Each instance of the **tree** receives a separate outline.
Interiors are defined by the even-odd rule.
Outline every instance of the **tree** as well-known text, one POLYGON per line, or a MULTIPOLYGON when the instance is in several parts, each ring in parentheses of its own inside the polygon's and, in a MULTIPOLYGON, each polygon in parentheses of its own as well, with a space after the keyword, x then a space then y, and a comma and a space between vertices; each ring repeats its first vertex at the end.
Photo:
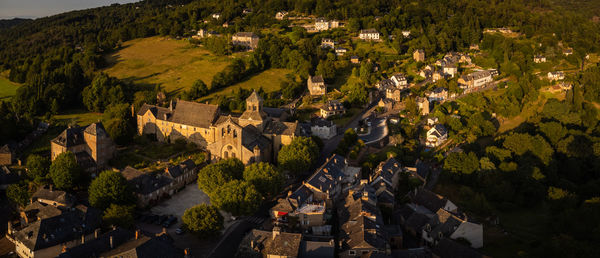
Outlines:
POLYGON ((467 175, 472 173, 476 171, 479 167, 479 160, 474 152, 470 152, 467 154, 463 152, 454 152, 449 154, 446 158, 444 162, 444 167, 443 165, 444 170, 449 171, 453 173, 467 174, 467 175))
POLYGON ((72 190, 76 186, 81 175, 81 169, 76 161, 75 156, 72 152, 68 151, 62 153, 58 155, 52 163, 49 170, 52 181, 55 186, 60 189, 67 190, 72 190))
POLYGON ((207 165, 198 172, 198 187, 210 196, 218 187, 223 185, 228 182, 235 179, 242 179, 243 175, 244 167, 243 163, 239 159, 233 158, 222 160, 217 163, 207 165))
POLYGON ((89 201, 92 206, 102 210, 107 208, 113 204, 122 205, 133 204, 134 198, 132 192, 129 188, 127 181, 121 173, 109 170, 103 172, 96 178, 92 181, 88 190, 89 194, 89 201))
POLYGON ((297 175, 306 171, 307 171, 316 160, 319 154, 319 149, 317 145, 313 142, 311 138, 305 137, 296 137, 289 145, 283 146, 278 155, 278 162, 281 167, 285 170, 289 171, 297 175))
POLYGON ((104 223, 108 226, 118 226, 127 228, 131 228, 134 224, 134 219, 133 214, 135 205, 123 205, 112 204, 104 211, 102 219, 104 223))
POLYGON ((251 214, 256 211, 261 202, 262 196, 251 183, 238 180, 233 180, 219 187, 211 197, 211 203, 219 209, 232 213, 234 216, 247 215, 251 214))
POLYGON ((106 131, 111 138, 118 144, 123 145, 129 143, 133 137, 135 133, 135 129, 130 121, 130 106, 126 103, 121 104, 113 104, 108 106, 105 111, 103 118, 105 122, 105 127, 106 131))
POLYGON ((6 190, 6 197, 15 203, 23 207, 24 206, 29 202, 30 197, 29 193, 27 189, 27 185, 23 184, 24 183, 21 183, 17 184, 12 184, 8 186, 6 190))
POLYGON ((218 209, 213 206, 205 204, 200 204, 186 210, 182 217, 182 221, 186 229, 196 234, 200 237, 205 238, 215 236, 219 234, 219 231, 223 229, 223 224, 224 220, 222 215, 219 213, 218 209))
POLYGON ((276 194, 279 192, 284 180, 283 174, 276 168, 272 165, 264 162, 254 163, 246 167, 244 171, 243 176, 244 180, 254 185, 259 192, 264 196, 271 196, 276 194))
POLYGON ((49 159, 40 156, 35 154, 32 154, 27 157, 26 165, 27 169, 27 173, 29 177, 30 178, 34 180, 39 180, 47 177, 50 165, 50 163, 49 159))

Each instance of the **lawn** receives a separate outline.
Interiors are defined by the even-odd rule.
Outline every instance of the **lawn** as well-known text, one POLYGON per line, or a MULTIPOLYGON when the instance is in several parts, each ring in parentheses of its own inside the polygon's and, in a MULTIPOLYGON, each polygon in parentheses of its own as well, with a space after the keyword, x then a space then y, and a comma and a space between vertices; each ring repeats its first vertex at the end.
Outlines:
POLYGON ((383 42, 369 42, 361 40, 354 41, 355 45, 355 50, 364 49, 365 52, 370 52, 368 51, 372 50, 383 53, 384 54, 393 55, 397 55, 397 51, 394 49, 388 46, 383 42))
POLYGON ((59 122, 66 123, 64 124, 69 124, 73 122, 80 126, 86 126, 93 123, 100 121, 102 117, 102 113, 95 113, 84 110, 75 109, 73 110, 68 110, 63 112, 59 115, 55 115, 53 118, 59 122))
POLYGON ((10 81, 6 78, 2 76, 0 76, 0 100, 11 97, 15 95, 17 90, 20 85, 16 83, 10 81))
POLYGON ((259 89, 261 86, 265 92, 271 92, 276 91, 280 89, 280 83, 285 80, 286 75, 292 71, 288 69, 274 69, 269 69, 249 78, 246 80, 233 85, 212 93, 200 99, 200 102, 208 101, 210 102, 217 98, 215 96, 223 95, 227 96, 240 88, 247 89, 259 89))
POLYGON ((109 67, 103 71, 112 76, 142 85, 147 85, 152 88, 155 85, 160 85, 169 93, 174 93, 189 88, 195 80, 200 79, 210 86, 214 75, 224 69, 229 63, 232 58, 216 56, 201 47, 195 47, 183 40, 178 40, 161 37, 151 37, 149 38, 137 39, 125 42, 120 50, 104 57, 109 65, 109 67))

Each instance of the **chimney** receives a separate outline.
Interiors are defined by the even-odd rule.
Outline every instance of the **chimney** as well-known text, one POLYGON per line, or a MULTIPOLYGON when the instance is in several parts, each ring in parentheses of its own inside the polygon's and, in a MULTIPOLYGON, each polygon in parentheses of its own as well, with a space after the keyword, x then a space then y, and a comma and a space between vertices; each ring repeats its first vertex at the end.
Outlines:
POLYGON ((12 234, 12 225, 11 221, 8 221, 7 233, 10 235, 12 234))
POLYGON ((63 244, 62 249, 61 253, 62 252, 63 253, 67 252, 67 248, 65 244, 63 244))
POLYGON ((114 248, 113 241, 113 236, 111 235, 109 239, 110 247, 112 250, 114 248))
POLYGON ((81 238, 81 244, 85 244, 85 235, 82 235, 81 238))
POLYGON ((184 251, 184 253, 185 257, 189 257, 190 253, 190 252, 189 248, 185 248, 184 251))
POLYGON ((136 240, 139 239, 139 235, 140 231, 138 228, 135 232, 135 238, 136 240))
POLYGON ((97 228, 94 232, 94 238, 97 239, 99 235, 100 229, 101 228, 97 228))
POLYGON ((272 238, 274 241, 277 237, 278 236, 280 235, 281 231, 282 230, 278 227, 274 227, 272 233, 272 238))
POLYGON ((172 113, 174 107, 173 106, 173 100, 170 100, 169 109, 172 113))
POLYGON ((49 191, 52 192, 53 190, 53 185, 50 185, 49 187, 49 191))
POLYGON ((288 197, 290 197, 292 195, 292 191, 290 191, 292 190, 288 191, 287 196, 288 197))

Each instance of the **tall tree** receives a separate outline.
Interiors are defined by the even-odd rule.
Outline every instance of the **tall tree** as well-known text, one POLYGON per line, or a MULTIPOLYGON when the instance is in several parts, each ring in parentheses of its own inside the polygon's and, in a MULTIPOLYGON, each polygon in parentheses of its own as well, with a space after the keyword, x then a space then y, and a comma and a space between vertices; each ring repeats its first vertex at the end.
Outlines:
POLYGON ((269 163, 262 162, 258 163, 254 163, 246 167, 244 171, 244 180, 254 185, 259 192, 264 196, 271 196, 276 194, 279 192, 284 180, 283 173, 269 163))
POLYGON ((212 237, 218 235, 219 231, 223 229, 223 224, 224 220, 222 215, 219 213, 218 209, 213 206, 205 204, 200 204, 186 210, 182 217, 182 221, 186 229, 187 229, 202 238, 212 237))
POLYGON ((288 145, 283 146, 278 155, 278 162, 280 166, 284 169, 293 173, 297 175, 301 173, 306 172, 316 160, 319 154, 319 149, 312 139, 308 137, 297 137, 288 145))
POLYGON ((58 155, 52 163, 49 170, 52 181, 57 188, 65 190, 72 190, 77 184, 80 178, 81 174, 81 169, 76 161, 75 155, 72 152, 68 151, 62 153, 58 155))
POLYGON ((123 205, 134 204, 134 197, 132 192, 129 188, 128 183, 121 173, 108 170, 103 172, 96 178, 92 181, 88 190, 89 194, 89 201, 92 206, 102 210, 107 209, 111 204, 123 205))
POLYGON ((232 180, 219 187, 211 197, 211 203, 218 208, 231 213, 236 216, 245 215, 249 215, 256 211, 260 204, 262 197, 255 187, 251 183, 238 180, 232 180))

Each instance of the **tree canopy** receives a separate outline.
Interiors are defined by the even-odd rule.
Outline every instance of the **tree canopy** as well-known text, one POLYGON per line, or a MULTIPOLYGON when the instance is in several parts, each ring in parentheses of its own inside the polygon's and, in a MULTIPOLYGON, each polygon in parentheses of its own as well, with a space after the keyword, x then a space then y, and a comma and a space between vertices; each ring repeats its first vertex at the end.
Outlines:
POLYGON ((220 186, 216 190, 217 194, 211 195, 211 203, 216 207, 220 209, 231 213, 236 216, 245 215, 249 215, 256 211, 260 204, 262 197, 255 187, 251 183, 238 180, 232 180, 220 186))
POLYGON ((188 230, 203 238, 212 237, 218 235, 220 230, 222 230, 224 221, 223 216, 219 213, 218 209, 213 206, 205 204, 200 204, 187 209, 182 216, 182 220, 185 227, 188 230))
POLYGON ((312 139, 308 137, 296 137, 290 144, 282 147, 278 154, 278 162, 280 167, 297 175, 298 174, 308 171, 312 164, 317 160, 319 153, 319 149, 312 139))
POLYGON ((272 196, 278 193, 282 186, 284 179, 283 173, 278 169, 272 165, 264 162, 254 163, 248 166, 244 169, 243 176, 244 180, 254 185, 259 192, 264 196, 272 196))
POLYGON ((92 206, 102 210, 107 209, 111 204, 122 205, 134 204, 134 197, 132 192, 129 188, 129 186, 126 180, 121 173, 109 170, 103 172, 96 178, 92 181, 88 189, 89 197, 89 201, 92 206))
POLYGON ((82 170, 79 166, 76 161, 75 155, 72 152, 68 151, 60 154, 55 158, 50 167, 49 172, 53 183, 57 188, 65 190, 71 190, 76 187, 81 177, 82 170))

